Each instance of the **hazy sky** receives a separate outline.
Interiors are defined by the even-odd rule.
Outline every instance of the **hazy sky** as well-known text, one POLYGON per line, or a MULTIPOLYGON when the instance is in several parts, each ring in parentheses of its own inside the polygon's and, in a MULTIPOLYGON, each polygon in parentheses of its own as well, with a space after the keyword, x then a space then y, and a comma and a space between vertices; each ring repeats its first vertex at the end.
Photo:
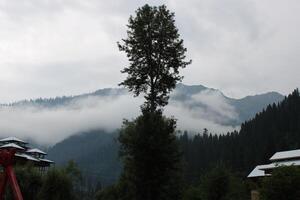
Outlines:
POLYGON ((188 50, 188 55, 194 62, 183 71, 185 84, 200 84, 220 89, 226 94, 233 97, 240 97, 250 94, 260 93, 268 91, 278 91, 285 94, 300 86, 300 72, 299 68, 300 60, 300 0, 171 0, 167 1, 115 0, 106 1, 98 0, 0 0, 0 102, 8 102, 26 98, 46 97, 84 93, 105 87, 115 87, 124 77, 119 71, 128 63, 125 54, 119 52, 116 43, 122 38, 126 37, 126 26, 128 18, 138 7, 148 3, 152 5, 166 4, 170 10, 175 12, 177 26, 188 50))

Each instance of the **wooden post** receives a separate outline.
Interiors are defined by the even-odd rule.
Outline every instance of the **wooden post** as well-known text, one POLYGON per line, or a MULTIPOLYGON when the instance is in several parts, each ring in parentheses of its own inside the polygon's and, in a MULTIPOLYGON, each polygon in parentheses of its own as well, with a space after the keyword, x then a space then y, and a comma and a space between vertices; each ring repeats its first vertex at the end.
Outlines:
POLYGON ((260 200, 260 195, 258 191, 256 190, 252 190, 251 193, 251 200, 260 200))

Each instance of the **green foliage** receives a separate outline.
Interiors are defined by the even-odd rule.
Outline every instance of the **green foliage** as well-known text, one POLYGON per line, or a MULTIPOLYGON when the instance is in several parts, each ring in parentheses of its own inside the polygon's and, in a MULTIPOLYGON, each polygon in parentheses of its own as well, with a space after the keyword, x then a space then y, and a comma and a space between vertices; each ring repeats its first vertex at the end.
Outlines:
POLYGON ((163 117, 160 107, 164 106, 168 103, 169 93, 182 78, 179 74, 179 68, 183 68, 191 62, 184 61, 186 49, 183 46, 183 40, 179 39, 178 29, 175 27, 174 14, 167 10, 166 6, 153 7, 146 5, 138 9, 135 17, 131 16, 129 20, 127 35, 127 39, 123 39, 123 44, 118 43, 120 51, 124 51, 129 59, 130 63, 130 67, 125 67, 122 73, 128 73, 127 78, 120 84, 128 88, 137 96, 144 92, 146 101, 142 107, 143 114, 133 121, 124 121, 119 138, 120 145, 120 155, 123 161, 124 167, 124 171, 118 184, 118 190, 121 195, 121 199, 140 200, 156 200, 179 199, 181 192, 181 156, 176 139, 175 131, 176 123, 175 119, 170 119, 163 117))
POLYGON ((202 190, 198 187, 192 186, 190 186, 184 191, 182 200, 202 200, 202 190))
POLYGON ((49 170, 44 178, 45 178, 44 183, 39 194, 39 198, 45 200, 71 200, 75 199, 75 197, 73 193, 72 184, 71 178, 63 171, 65 170, 59 170, 55 168, 53 168, 49 170))
POLYGON ((240 179, 227 170, 223 165, 219 165, 208 172, 201 178, 200 185, 196 187, 195 186, 191 186, 185 191, 183 200, 244 200, 248 199, 249 195, 245 182, 240 179))
POLYGON ((242 180, 235 176, 225 167, 221 165, 215 168, 205 175, 201 181, 201 186, 203 194, 203 200, 242 200, 247 199, 246 197, 248 196, 246 186, 242 180))
POLYGON ((211 171, 206 175, 205 175, 201 181, 201 186, 204 200, 221 200, 225 198, 225 197, 229 191, 229 186, 230 176, 228 172, 222 167, 217 167, 211 171))
MULTIPOLYGON (((15 171, 16 176, 24 199, 38 200, 37 194, 38 194, 41 188, 43 181, 40 173, 37 169, 30 165, 25 165, 27 166, 16 166, 15 171)), ((6 195, 6 200, 14 199, 12 195, 11 190, 9 189, 6 195)), ((6 188, 10 188, 9 184, 6 188)))
POLYGON ((271 177, 264 179, 262 187, 261 194, 264 200, 291 200, 300 199, 300 168, 295 166, 292 166, 288 167, 280 167, 274 170, 271 177))
POLYGON ((141 93, 145 93, 146 102, 143 108, 152 111, 156 110, 157 107, 164 106, 168 103, 168 93, 175 88, 177 82, 182 80, 183 77, 179 75, 179 68, 183 68, 192 62, 190 61, 185 61, 185 55, 186 49, 183 45, 183 40, 179 38, 178 30, 175 25, 174 14, 169 11, 164 5, 158 7, 154 6, 152 7, 146 4, 146 5, 140 8, 136 12, 136 16, 131 16, 129 19, 127 38, 122 40, 123 44, 119 43, 118 44, 120 50, 125 52, 130 62, 130 66, 125 68, 120 72, 128 74, 127 78, 120 84, 125 86, 137 96, 141 93))
POLYGON ((101 190, 96 193, 96 200, 116 200, 120 199, 120 191, 118 189, 118 185, 111 185, 113 186, 109 186, 104 189, 101 190))
POLYGON ((149 200, 155 199, 159 200, 168 199, 178 199, 181 192, 181 155, 179 151, 175 133, 176 120, 163 117, 158 111, 154 113, 145 113, 132 122, 125 121, 120 134, 119 140, 121 144, 120 154, 124 164, 124 172, 121 179, 121 186, 126 188, 132 196, 127 199, 149 200))
POLYGON ((72 184, 75 189, 79 189, 81 184, 82 184, 82 176, 81 172, 78 167, 76 163, 72 160, 70 160, 67 165, 63 168, 63 172, 67 175, 68 175, 71 180, 72 184))
MULTIPOLYGON (((31 165, 20 166, 16 166, 15 171, 22 194, 24 199, 39 200, 71 200, 82 199, 80 200, 88 199, 84 197, 90 195, 85 192, 81 190, 82 180, 81 172, 79 170, 76 164, 71 160, 65 167, 59 168, 54 167, 49 169, 46 173, 43 173, 36 168, 31 165)), ((5 198, 7 200, 11 200, 13 199, 11 190, 6 190, 8 191, 5 198)))

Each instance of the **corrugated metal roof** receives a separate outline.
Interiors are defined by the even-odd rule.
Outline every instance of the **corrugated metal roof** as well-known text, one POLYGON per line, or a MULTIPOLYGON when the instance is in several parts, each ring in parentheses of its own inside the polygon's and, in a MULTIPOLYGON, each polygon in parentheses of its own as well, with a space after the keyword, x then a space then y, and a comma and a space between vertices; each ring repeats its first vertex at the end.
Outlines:
POLYGON ((0 148, 4 149, 5 148, 13 148, 21 150, 24 150, 24 148, 18 145, 13 143, 8 143, 10 144, 7 144, 0 146, 0 148))
POLYGON ((35 148, 27 150, 27 153, 35 153, 45 155, 46 155, 48 154, 43 151, 39 149, 35 148))
POLYGON ((287 159, 300 158, 300 149, 296 149, 298 150, 285 151, 277 152, 270 158, 270 161, 281 160, 287 159))

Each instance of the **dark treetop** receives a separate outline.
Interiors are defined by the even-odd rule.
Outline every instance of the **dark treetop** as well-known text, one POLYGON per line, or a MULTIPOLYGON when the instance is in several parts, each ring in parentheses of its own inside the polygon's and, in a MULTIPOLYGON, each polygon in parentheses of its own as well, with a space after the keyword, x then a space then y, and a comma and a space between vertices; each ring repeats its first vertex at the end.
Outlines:
POLYGON ((178 30, 175 25, 174 14, 168 10, 164 5, 158 7, 146 5, 136 11, 136 16, 130 16, 127 33, 127 38, 122 40, 122 44, 118 43, 120 51, 124 51, 129 59, 130 64, 120 72, 128 74, 127 78, 120 84, 126 87, 137 96, 144 92, 146 101, 142 108, 149 111, 153 112, 159 107, 167 105, 169 96, 168 93, 175 88, 177 82, 182 80, 183 77, 179 75, 179 68, 183 68, 187 65, 191 63, 191 61, 185 61, 186 56, 185 55, 186 49, 183 45, 183 40, 179 38, 178 30))

